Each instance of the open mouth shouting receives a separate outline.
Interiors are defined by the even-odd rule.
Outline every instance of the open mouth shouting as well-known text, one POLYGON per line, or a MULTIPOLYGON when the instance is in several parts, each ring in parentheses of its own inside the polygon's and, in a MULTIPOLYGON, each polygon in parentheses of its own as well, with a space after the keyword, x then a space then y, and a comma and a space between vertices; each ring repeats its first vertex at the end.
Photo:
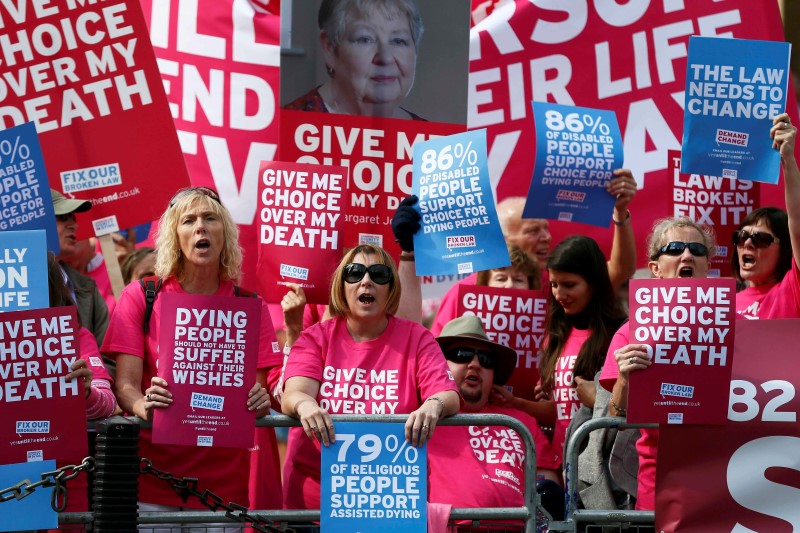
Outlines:
POLYGON ((747 270, 751 269, 756 263, 756 258, 754 254, 747 252, 740 255, 740 268, 747 270))
POLYGON ((694 277, 694 268, 690 266, 684 266, 679 269, 678 273, 678 277, 681 278, 690 278, 694 277))
POLYGON ((370 305, 374 303, 376 299, 374 295, 367 293, 362 293, 357 298, 359 303, 366 305, 370 305))

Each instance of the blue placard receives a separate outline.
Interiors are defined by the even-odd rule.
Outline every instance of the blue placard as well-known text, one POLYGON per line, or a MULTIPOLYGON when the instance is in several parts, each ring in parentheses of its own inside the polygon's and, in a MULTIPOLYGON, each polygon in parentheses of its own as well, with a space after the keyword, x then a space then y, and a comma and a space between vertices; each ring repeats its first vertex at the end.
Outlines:
POLYGON ((31 230, 29 231, 6 231, 0 232, 0 312, 47 308, 49 304, 46 239, 45 230, 31 230))
POLYGON ((47 249, 57 254, 60 248, 48 179, 37 133, 33 121, 0 132, 0 231, 13 231, 42 229, 47 232, 47 249))
POLYGON ((498 219, 487 166, 485 129, 414 143, 412 192, 420 199, 416 207, 421 213, 421 227, 414 237, 416 271, 418 275, 468 274, 478 271, 511 265, 507 248, 498 219))
POLYGON ((614 176, 612 171, 621 167, 623 162, 623 147, 621 135, 615 113, 610 111, 533 101, 533 111, 536 128, 536 161, 526 204, 523 213, 523 218, 541 218, 571 222, 578 222, 603 227, 610 225, 616 198, 606 191, 606 185, 614 176))
POLYGON ((404 438, 404 424, 336 422, 336 443, 322 448, 321 461, 321 529, 327 533, 388 533, 427 532, 427 451, 425 447, 418 449, 411 446, 404 438))
POLYGON ((791 44, 779 42, 692 36, 690 40, 687 64, 681 168, 682 173, 718 176, 778 184, 781 154, 773 148, 769 132, 774 117, 784 112, 786 106, 791 44))
MULTIPOLYGON (((12 531, 46 529, 54 529, 58 527, 58 515, 51 505, 52 488, 48 489, 39 488, 29 495, 20 500, 13 499, 0 504, 2 512, 2 518, 0 522, 0 531, 12 531)), ((53 472, 56 468, 55 460, 4 465, 0 465, 0 488, 6 488, 17 484, 24 480, 33 483, 40 481, 42 472, 53 472)))

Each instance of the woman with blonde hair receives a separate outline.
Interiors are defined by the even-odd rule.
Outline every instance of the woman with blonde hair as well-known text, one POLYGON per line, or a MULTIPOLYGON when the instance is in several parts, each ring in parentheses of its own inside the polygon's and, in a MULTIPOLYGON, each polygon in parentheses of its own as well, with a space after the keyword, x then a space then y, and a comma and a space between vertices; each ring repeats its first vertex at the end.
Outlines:
MULTIPOLYGON (((239 291, 234 283, 239 278, 242 259, 237 226, 215 191, 205 187, 194 187, 177 192, 161 218, 156 242, 158 251, 155 272, 163 280, 158 293, 194 294, 232 296, 239 291)), ((142 286, 133 282, 122 293, 104 341, 102 352, 117 361, 116 395, 125 412, 150 421, 156 409, 168 409, 174 401, 188 401, 184 398, 173 398, 168 381, 158 376, 157 365, 160 350, 167 347, 159 346, 161 299, 156 297, 149 322, 145 324, 145 294, 142 286)), ((249 450, 217 447, 201 448, 151 443, 151 431, 143 428, 140 439, 141 456, 151 460, 154 467, 167 470, 177 477, 190 476, 198 479, 198 486, 214 491, 224 500, 244 505, 248 500, 249 450)), ((251 378, 247 407, 259 416, 267 415, 270 404, 268 392, 280 377, 282 358, 279 352, 273 352, 275 340, 266 305, 262 300, 262 317, 256 375, 251 378)), ((140 481, 140 511, 176 511, 188 508, 205 508, 200 501, 183 501, 168 484, 151 476, 143 476, 140 481)))

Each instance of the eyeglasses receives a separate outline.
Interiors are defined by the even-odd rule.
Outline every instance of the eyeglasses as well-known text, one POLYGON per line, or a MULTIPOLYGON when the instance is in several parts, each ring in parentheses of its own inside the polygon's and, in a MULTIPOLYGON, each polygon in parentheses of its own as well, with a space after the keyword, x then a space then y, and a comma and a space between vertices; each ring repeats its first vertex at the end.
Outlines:
POLYGON ((373 264, 368 267, 359 263, 350 263, 345 265, 343 278, 345 282, 352 284, 360 282, 364 277, 368 273, 372 281, 379 285, 384 285, 393 281, 393 275, 389 266, 382 264, 373 264))
POLYGON ((454 348, 445 352, 445 358, 448 360, 458 364, 469 364, 477 354, 480 366, 487 369, 494 369, 494 360, 490 352, 471 348, 454 348))
POLYGON ((68 222, 72 220, 76 220, 76 216, 75 216, 74 212, 70 213, 60 215, 56 215, 56 220, 60 222, 64 223, 68 222))
POLYGON ((198 187, 192 187, 180 190, 172 197, 169 203, 169 208, 173 207, 179 200, 189 194, 194 192, 198 192, 207 196, 221 204, 220 198, 217 192, 209 187, 200 186, 198 187))
POLYGON ((697 242, 687 242, 674 241, 666 244, 659 249, 657 253, 652 256, 650 260, 657 260, 661 255, 680 256, 687 247, 692 255, 698 257, 704 257, 708 256, 708 249, 704 244, 697 242))
POLYGON ((756 248, 766 248, 775 243, 780 242, 778 238, 771 234, 764 232, 758 232, 758 231, 750 233, 744 230, 734 231, 732 238, 734 245, 739 246, 744 246, 747 240, 750 239, 756 248))

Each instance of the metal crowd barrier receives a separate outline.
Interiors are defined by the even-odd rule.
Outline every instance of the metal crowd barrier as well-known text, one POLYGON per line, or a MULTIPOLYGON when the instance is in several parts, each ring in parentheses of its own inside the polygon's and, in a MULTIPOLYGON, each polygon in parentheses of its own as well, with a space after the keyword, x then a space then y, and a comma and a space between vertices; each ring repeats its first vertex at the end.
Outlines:
POLYGON ((592 431, 608 428, 623 430, 641 428, 658 428, 658 424, 628 424, 624 418, 618 417, 604 417, 588 420, 574 432, 567 445, 565 467, 565 479, 566 515, 564 521, 550 521, 549 530, 553 532, 573 532, 580 531, 590 525, 601 525, 604 532, 609 531, 608 526, 616 526, 622 531, 629 531, 639 526, 654 527, 654 511, 618 510, 594 510, 578 508, 578 462, 579 450, 592 431))
MULTIPOLYGON (((247 526, 239 521, 226 517, 225 511, 183 511, 176 513, 148 512, 137 512, 135 520, 131 520, 130 509, 131 498, 135 501, 137 491, 125 493, 121 490, 95 491, 93 513, 59 513, 59 525, 84 525, 86 531, 106 532, 136 531, 136 525, 172 523, 196 524, 200 523, 233 526, 247 526)), ((460 414, 440 420, 438 424, 444 426, 473 425, 509 427, 519 434, 526 446, 524 505, 520 507, 474 508, 452 508, 449 520, 472 520, 474 525, 479 525, 481 520, 522 521, 526 533, 535 533, 537 511, 548 519, 552 518, 542 506, 536 490, 536 454, 534 440, 528 428, 518 420, 507 415, 491 414, 460 414)), ((102 457, 113 456, 114 460, 106 462, 109 467, 118 469, 120 476, 138 476, 138 466, 134 473, 130 471, 129 459, 121 459, 113 449, 114 441, 122 439, 129 449, 129 433, 135 432, 138 439, 138 426, 148 426, 146 421, 136 418, 115 417, 97 423, 98 431, 98 441, 108 445, 102 457)), ((248 514, 261 516, 279 525, 285 525, 292 522, 315 522, 320 520, 320 510, 249 510, 248 514)), ((395 423, 405 423, 408 415, 332 415, 333 421, 395 423)), ((289 427, 302 425, 298 420, 284 415, 269 415, 256 420, 257 427, 289 427)), ((98 459, 95 479, 103 479, 106 465, 98 459)), ((170 465, 152 465, 167 470, 170 465)), ((136 463, 138 465, 138 451, 134 451, 136 463)), ((127 479, 115 483, 129 484, 127 479)), ((215 487, 200 487, 213 491, 215 487)))

